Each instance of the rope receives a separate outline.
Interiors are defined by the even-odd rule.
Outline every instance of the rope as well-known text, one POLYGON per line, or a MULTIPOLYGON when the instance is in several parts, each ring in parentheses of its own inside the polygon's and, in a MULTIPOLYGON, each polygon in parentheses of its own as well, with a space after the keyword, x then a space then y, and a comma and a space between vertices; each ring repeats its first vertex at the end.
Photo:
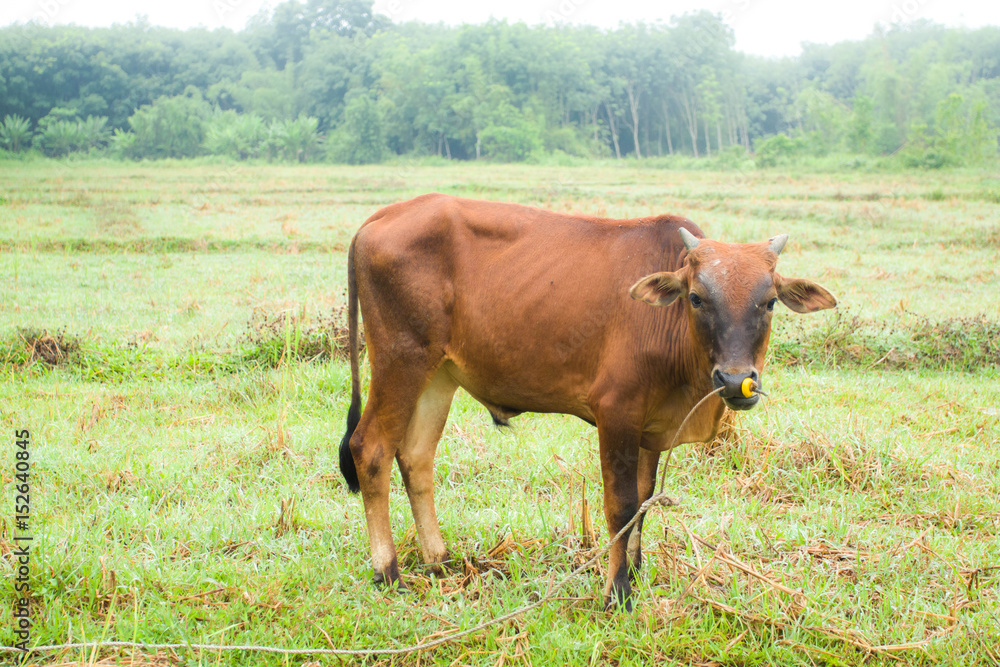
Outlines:
MULTIPOLYGON (((687 414, 676 431, 667 452, 667 456, 662 468, 660 486, 660 493, 657 495, 663 495, 667 471, 672 452, 676 445, 682 431, 690 418, 701 405, 712 396, 724 390, 725 386, 718 388, 707 394, 701 399, 695 405, 687 414)), ((755 387, 754 391, 760 393, 755 387)))
POLYGON ((489 619, 469 628, 444 635, 433 640, 398 648, 353 649, 319 648, 288 648, 258 645, 205 644, 197 643, 151 643, 128 641, 98 641, 34 646, 26 650, 9 646, 0 646, 0 653, 40 653, 75 649, 128 648, 154 650, 250 651, 254 652, 287 655, 384 656, 402 655, 426 650, 455 641, 494 625, 500 624, 544 605, 551 601, 562 588, 608 553, 613 546, 655 505, 674 506, 676 502, 664 494, 663 489, 670 452, 674 448, 682 430, 693 413, 710 397, 724 388, 719 388, 706 395, 690 410, 676 432, 663 467, 660 492, 646 500, 628 523, 595 555, 571 572, 535 602, 529 603, 497 617, 489 619))

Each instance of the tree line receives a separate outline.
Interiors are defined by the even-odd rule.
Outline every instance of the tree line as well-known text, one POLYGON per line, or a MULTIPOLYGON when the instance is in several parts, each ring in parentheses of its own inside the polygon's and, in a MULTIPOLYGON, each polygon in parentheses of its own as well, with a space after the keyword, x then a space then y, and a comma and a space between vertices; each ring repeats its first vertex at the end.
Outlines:
POLYGON ((548 155, 627 158, 672 155, 732 159, 752 151, 761 165, 826 154, 893 155, 912 167, 975 164, 996 158, 1000 136, 1000 28, 950 29, 926 21, 876 30, 867 40, 824 45, 806 44, 798 58, 768 59, 736 52, 732 31, 717 15, 702 11, 673 18, 669 23, 624 24, 610 31, 586 26, 530 26, 499 21, 457 27, 394 22, 373 12, 371 0, 288 0, 252 18, 243 30, 167 29, 141 21, 104 28, 26 24, 0 28, 0 147, 9 152, 39 151, 51 157, 93 151, 132 159, 221 155, 249 159, 371 163, 396 155, 437 155, 452 159, 526 160, 548 155))

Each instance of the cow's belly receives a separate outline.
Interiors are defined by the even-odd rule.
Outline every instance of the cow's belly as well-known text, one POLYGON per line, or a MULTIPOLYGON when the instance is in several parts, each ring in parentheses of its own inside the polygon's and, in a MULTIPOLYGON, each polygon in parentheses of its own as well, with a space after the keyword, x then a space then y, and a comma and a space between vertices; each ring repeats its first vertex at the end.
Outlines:
POLYGON ((561 413, 574 415, 591 422, 595 420, 586 399, 586 390, 569 379, 533 366, 504 365, 497 360, 481 359, 474 363, 449 355, 444 365, 445 369, 461 387, 486 407, 497 420, 502 422, 523 412, 561 413))

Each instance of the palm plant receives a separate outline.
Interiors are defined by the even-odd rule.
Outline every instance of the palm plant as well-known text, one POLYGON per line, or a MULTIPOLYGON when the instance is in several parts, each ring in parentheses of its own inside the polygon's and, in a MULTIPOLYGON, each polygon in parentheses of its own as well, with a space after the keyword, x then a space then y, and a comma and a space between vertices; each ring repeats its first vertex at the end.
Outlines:
POLYGON ((300 116, 296 120, 273 121, 269 129, 268 143, 270 148, 281 155, 283 159, 305 162, 317 151, 321 143, 321 137, 318 131, 318 120, 312 117, 300 116))
POLYGON ((261 154, 266 142, 267 134, 263 119, 255 114, 238 114, 233 111, 226 111, 217 114, 210 119, 206 127, 204 147, 208 153, 219 155, 227 155, 236 159, 256 158, 261 154))
POLYGON ((10 151, 17 153, 27 149, 31 138, 31 124, 29 120, 16 115, 7 115, 0 125, 0 145, 10 151))
POLYGON ((51 157, 60 157, 81 149, 86 145, 87 139, 83 132, 79 122, 60 120, 49 124, 36 139, 40 144, 43 152, 51 157))
POLYGON ((81 148, 99 148, 105 145, 108 141, 110 134, 107 127, 107 117, 100 117, 88 116, 85 120, 77 122, 82 140, 82 144, 81 148))

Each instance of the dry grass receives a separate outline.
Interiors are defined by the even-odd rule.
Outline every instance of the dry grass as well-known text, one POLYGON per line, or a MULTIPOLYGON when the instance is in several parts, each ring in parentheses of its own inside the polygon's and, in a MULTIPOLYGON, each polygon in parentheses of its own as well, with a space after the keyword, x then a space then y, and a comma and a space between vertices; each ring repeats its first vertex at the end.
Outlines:
POLYGON ((125 650, 125 655, 109 657, 101 659, 91 658, 76 660, 61 660, 54 662, 28 663, 23 667, 176 667, 187 663, 174 652, 159 652, 155 654, 148 654, 125 650))
POLYGON ((69 363, 80 350, 79 340, 63 331, 51 332, 47 330, 28 328, 16 330, 14 336, 8 339, 4 356, 8 365, 23 367, 37 362, 50 367, 60 366, 69 363))
MULTIPOLYGON (((346 313, 346 308, 342 306, 333 308, 330 312, 317 316, 309 316, 304 306, 296 309, 290 309, 277 312, 268 312, 261 309, 254 310, 249 321, 245 338, 246 351, 243 357, 253 359, 275 366, 283 360, 322 361, 333 359, 349 359, 349 338, 346 313)), ((359 347, 364 348, 363 332, 359 331, 359 347)))
POLYGON ((839 309, 822 328, 806 329, 800 321, 784 323, 776 344, 772 346, 772 358, 775 363, 790 365, 817 363, 828 366, 897 369, 935 368, 952 370, 975 371, 983 367, 1000 366, 1000 323, 983 315, 955 318, 935 319, 910 313, 903 308, 892 318, 871 319, 851 314, 847 309, 839 309))

